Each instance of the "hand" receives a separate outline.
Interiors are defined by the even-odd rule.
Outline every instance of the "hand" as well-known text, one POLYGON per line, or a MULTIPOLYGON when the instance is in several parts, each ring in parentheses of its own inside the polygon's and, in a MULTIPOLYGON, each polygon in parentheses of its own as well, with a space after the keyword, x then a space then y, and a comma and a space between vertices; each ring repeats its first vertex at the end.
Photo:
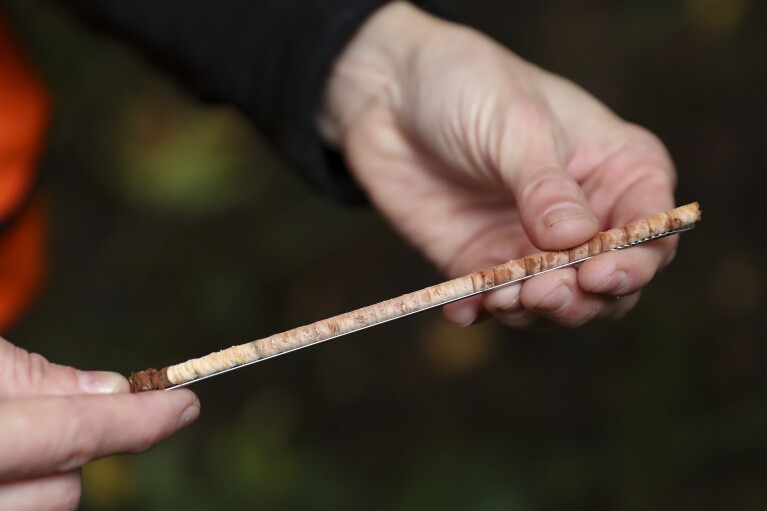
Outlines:
MULTIPOLYGON (((376 11, 335 62, 317 123, 326 140, 342 149, 353 173, 374 204, 402 234, 451 278, 541 250, 566 249, 584 242, 599 231, 673 208, 674 167, 661 143, 648 131, 623 121, 575 84, 539 69, 475 31, 438 20, 403 2, 394 2, 376 11)), ((512 286, 446 306, 445 315, 456 324, 470 324, 486 309, 508 325, 528 326, 538 317, 572 327, 599 317, 620 317, 636 303, 641 288, 674 256, 674 237, 630 250, 606 254, 582 264, 579 269, 562 269, 530 280, 520 286, 512 286)))
POLYGON ((17 510, 76 509, 80 500, 81 486, 80 467, 92 460, 111 454, 144 451, 196 419, 199 413, 199 400, 188 390, 128 394, 128 381, 116 373, 79 371, 73 368, 51 364, 39 355, 28 353, 0 338, 0 457, 0 508, 17 510))

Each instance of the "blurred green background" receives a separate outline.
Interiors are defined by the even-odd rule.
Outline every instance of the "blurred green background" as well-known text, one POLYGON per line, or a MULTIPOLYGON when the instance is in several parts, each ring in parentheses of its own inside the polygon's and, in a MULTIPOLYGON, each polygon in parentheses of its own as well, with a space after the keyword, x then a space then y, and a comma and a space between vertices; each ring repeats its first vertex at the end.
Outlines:
MULTIPOLYGON (((462 330, 447 325, 437 311, 423 314, 192 386, 203 402, 203 415, 195 425, 146 454, 103 459, 85 468, 84 510, 328 509, 582 510, 713 509, 750 510, 767 508, 767 372, 764 233, 767 42, 766 3, 755 0, 575 1, 512 2, 455 0, 460 15, 527 58, 584 86, 624 117, 652 129, 665 141, 679 169, 678 203, 700 200, 705 214, 701 227, 683 237, 676 261, 651 284, 638 308, 621 322, 546 333, 519 332, 488 322, 462 330)), ((2 2, 12 14, 53 95, 57 114, 43 165, 50 194, 50 274, 44 295, 7 337, 62 364, 124 372, 167 365, 407 292, 440 278, 371 211, 341 206, 311 192, 263 143, 248 123, 229 107, 202 105, 122 42, 87 30, 54 3, 16 0, 2 2)))

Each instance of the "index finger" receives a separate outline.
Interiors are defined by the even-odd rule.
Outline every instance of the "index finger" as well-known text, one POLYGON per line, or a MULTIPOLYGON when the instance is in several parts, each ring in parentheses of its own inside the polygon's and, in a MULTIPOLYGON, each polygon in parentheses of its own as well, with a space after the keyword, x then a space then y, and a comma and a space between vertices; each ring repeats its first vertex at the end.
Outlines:
MULTIPOLYGON (((608 253, 584 262, 579 269, 578 276, 579 285, 583 290, 594 293, 616 295, 620 296, 634 293, 650 282, 657 272, 673 259, 678 242, 678 236, 671 236, 625 250, 608 253)), ((674 207, 673 190, 673 183, 669 169, 649 169, 637 174, 644 176, 615 198, 609 218, 612 225, 624 225, 641 218, 645 218, 674 207)))

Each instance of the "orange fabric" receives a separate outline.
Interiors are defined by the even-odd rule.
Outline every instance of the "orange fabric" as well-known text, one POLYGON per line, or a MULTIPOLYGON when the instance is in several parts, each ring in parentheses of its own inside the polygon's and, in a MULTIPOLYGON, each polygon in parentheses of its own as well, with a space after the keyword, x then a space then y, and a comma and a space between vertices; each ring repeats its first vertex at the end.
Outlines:
POLYGON ((23 313, 26 307, 33 299, 42 282, 45 266, 44 225, 45 210, 43 198, 38 196, 27 206, 26 210, 0 238, 0 333, 4 332, 17 317, 23 313))
POLYGON ((0 333, 4 332, 11 323, 32 299, 42 279, 44 261, 42 200, 38 197, 27 204, 36 178, 36 166, 47 126, 49 104, 41 83, 25 60, 4 19, 0 13, 0 224, 12 217, 12 224, 0 232, 0 333))

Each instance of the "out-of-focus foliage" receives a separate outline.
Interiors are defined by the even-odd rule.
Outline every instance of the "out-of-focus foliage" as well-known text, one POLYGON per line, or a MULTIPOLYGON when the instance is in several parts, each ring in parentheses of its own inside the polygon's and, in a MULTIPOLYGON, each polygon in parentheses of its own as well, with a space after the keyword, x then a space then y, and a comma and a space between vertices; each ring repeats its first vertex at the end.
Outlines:
MULTIPOLYGON (((465 18, 529 59, 577 81, 626 118, 649 127, 665 141, 679 168, 679 203, 699 199, 705 213, 701 227, 683 237, 676 262, 648 288, 638 309, 619 323, 540 334, 504 329, 491 322, 462 330, 445 325, 437 312, 420 315, 195 385, 204 406, 200 422, 147 454, 104 459, 85 468, 84 509, 115 510, 299 509, 304 510, 385 509, 534 510, 761 509, 767 507, 767 353, 764 213, 767 64, 765 3, 754 0, 594 1, 556 0, 513 2, 455 1, 465 18)), ((49 284, 37 305, 9 336, 12 341, 64 364, 125 372, 169 364, 409 291, 439 278, 371 212, 344 208, 312 193, 281 164, 246 122, 228 107, 198 104, 176 81, 146 63, 125 44, 87 30, 52 3, 5 1, 55 98, 57 114, 44 164, 51 199, 49 284)))

